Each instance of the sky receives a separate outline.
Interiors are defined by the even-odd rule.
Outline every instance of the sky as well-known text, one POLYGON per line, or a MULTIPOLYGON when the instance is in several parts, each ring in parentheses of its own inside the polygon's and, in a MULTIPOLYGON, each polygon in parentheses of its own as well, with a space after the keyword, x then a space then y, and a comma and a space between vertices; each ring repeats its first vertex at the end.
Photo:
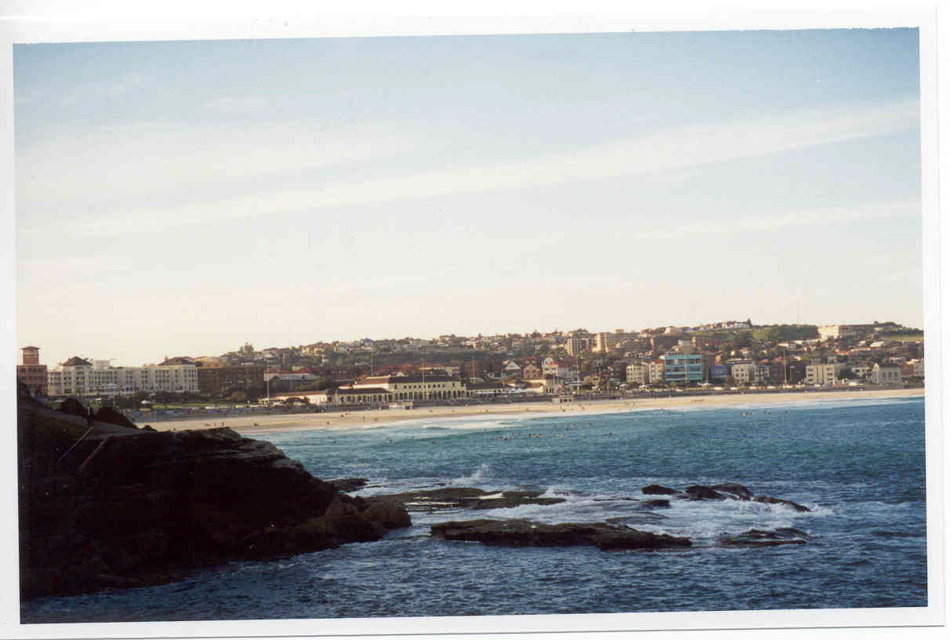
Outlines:
POLYGON ((751 319, 755 324, 896 322, 923 327, 921 183, 918 33, 916 29, 820 29, 814 30, 346 38, 14 45, 17 342, 40 347, 42 362, 53 365, 76 355, 135 366, 178 355, 217 355, 250 342, 259 348, 326 341, 563 330, 582 327, 598 331, 751 319))

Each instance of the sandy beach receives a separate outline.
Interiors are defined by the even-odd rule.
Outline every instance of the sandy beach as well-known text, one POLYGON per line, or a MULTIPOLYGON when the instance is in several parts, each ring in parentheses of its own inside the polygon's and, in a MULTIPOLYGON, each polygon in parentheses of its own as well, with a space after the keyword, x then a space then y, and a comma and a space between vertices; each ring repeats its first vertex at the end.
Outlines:
POLYGON ((462 418, 482 415, 524 417, 532 415, 559 414, 584 415, 589 414, 689 407, 712 408, 735 405, 753 405, 815 401, 828 401, 876 398, 915 397, 924 395, 924 388, 879 390, 859 389, 836 391, 808 391, 691 396, 679 396, 587 401, 581 400, 564 403, 535 402, 522 404, 499 403, 486 405, 425 407, 409 410, 376 409, 350 412, 340 411, 329 411, 325 413, 298 413, 262 415, 205 416, 152 423, 152 427, 160 431, 229 427, 246 436, 272 432, 313 429, 371 427, 409 420, 462 418))

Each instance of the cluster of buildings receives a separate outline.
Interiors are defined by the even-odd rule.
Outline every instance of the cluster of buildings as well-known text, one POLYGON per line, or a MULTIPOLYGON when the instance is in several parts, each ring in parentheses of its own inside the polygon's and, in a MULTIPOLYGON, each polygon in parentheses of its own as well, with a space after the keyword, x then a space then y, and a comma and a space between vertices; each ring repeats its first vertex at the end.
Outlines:
POLYGON ((845 385, 860 382, 884 385, 899 385, 909 379, 924 379, 924 361, 920 359, 866 363, 850 365, 833 359, 829 362, 804 362, 800 360, 790 361, 784 357, 756 360, 744 358, 714 359, 710 361, 702 355, 693 351, 690 345, 667 352, 658 359, 627 365, 625 379, 628 384, 643 386, 674 383, 683 384, 746 386, 803 384, 825 386, 845 385))
POLYGON ((199 362, 184 357, 168 358, 159 364, 148 364, 140 367, 112 366, 109 360, 89 360, 76 356, 51 369, 39 362, 39 348, 31 346, 22 349, 22 365, 17 365, 17 377, 33 392, 43 396, 58 397, 72 396, 81 397, 125 395, 162 392, 219 395, 230 388, 243 388, 264 380, 265 366, 253 364, 234 366, 204 366, 199 362))
POLYGON ((138 366, 113 366, 110 361, 74 357, 52 368, 40 364, 39 347, 26 346, 16 375, 33 391, 52 397, 96 397, 158 392, 192 394, 218 398, 241 392, 252 398, 306 397, 315 404, 379 404, 522 393, 566 395, 580 391, 610 392, 661 386, 742 387, 791 385, 830 386, 864 383, 891 385, 924 381, 923 341, 920 332, 891 323, 864 325, 773 325, 755 328, 749 320, 685 327, 662 327, 634 332, 621 331, 590 333, 583 329, 560 332, 467 337, 447 335, 431 340, 360 340, 347 343, 316 343, 307 346, 256 350, 249 344, 220 356, 166 358, 161 363, 138 366))

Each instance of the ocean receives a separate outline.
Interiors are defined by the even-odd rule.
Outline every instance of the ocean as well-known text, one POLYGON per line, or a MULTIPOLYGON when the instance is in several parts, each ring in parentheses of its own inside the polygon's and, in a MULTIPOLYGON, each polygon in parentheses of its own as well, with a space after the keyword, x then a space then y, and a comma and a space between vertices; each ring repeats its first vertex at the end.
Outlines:
POLYGON ((21 604, 22 623, 350 618, 656 612, 734 611, 924 607, 928 605, 926 526, 924 398, 826 401, 585 415, 566 413, 539 417, 499 416, 413 421, 371 428, 273 433, 264 436, 320 478, 366 477, 370 483, 357 495, 371 495, 447 486, 476 487, 490 491, 534 489, 566 500, 560 504, 479 511, 412 513, 413 527, 390 533, 385 539, 269 562, 234 563, 172 584, 100 594, 37 600, 21 604), (429 526, 440 521, 485 518, 528 518, 541 522, 619 522, 647 531, 690 537, 694 546, 679 550, 603 552, 594 547, 512 549, 430 538, 429 526), (675 488, 736 481, 755 492, 805 505, 810 512, 798 512, 788 506, 739 501, 672 501, 669 509, 643 509, 641 488, 652 483, 675 488), (808 534, 807 544, 759 548, 728 548, 716 543, 721 536, 790 526, 808 534))

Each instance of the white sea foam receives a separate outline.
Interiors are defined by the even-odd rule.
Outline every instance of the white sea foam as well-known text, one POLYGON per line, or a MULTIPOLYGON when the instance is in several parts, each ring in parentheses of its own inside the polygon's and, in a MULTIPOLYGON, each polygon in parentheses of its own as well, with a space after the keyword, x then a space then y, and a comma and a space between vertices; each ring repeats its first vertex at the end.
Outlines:
POLYGON ((547 488, 539 497, 544 498, 563 498, 572 494, 569 490, 560 488, 554 485, 547 488))
POLYGON ((488 463, 481 463, 477 469, 471 475, 455 478, 449 481, 451 485, 463 485, 482 482, 490 476, 491 468, 488 463))

